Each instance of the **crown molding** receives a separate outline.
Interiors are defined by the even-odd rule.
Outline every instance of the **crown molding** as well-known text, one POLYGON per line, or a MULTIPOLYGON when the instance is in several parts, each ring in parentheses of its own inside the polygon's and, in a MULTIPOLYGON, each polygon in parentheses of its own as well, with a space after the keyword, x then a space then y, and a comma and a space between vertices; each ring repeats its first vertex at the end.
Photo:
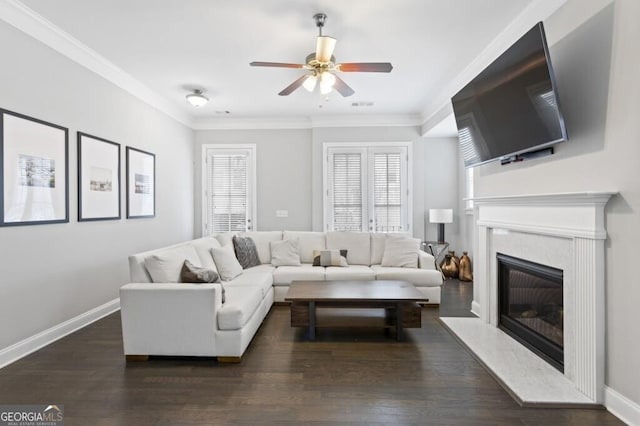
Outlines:
POLYGON ((98 75, 146 103, 186 126, 192 127, 192 118, 173 104, 87 46, 76 39, 19 1, 15 0, 5 0, 0 3, 0 19, 98 75))
POLYGON ((196 130, 213 130, 268 129, 305 129, 339 127, 388 127, 411 126, 419 126, 421 122, 420 115, 329 115, 305 117, 234 117, 203 119, 193 121, 191 127, 196 130))
POLYGON ((438 94, 426 105, 421 114, 421 122, 423 134, 439 123, 438 118, 442 110, 450 108, 450 98, 485 68, 537 22, 545 20, 565 4, 568 0, 540 0, 532 2, 496 37, 486 47, 462 72, 450 80, 448 84, 444 85, 438 94))

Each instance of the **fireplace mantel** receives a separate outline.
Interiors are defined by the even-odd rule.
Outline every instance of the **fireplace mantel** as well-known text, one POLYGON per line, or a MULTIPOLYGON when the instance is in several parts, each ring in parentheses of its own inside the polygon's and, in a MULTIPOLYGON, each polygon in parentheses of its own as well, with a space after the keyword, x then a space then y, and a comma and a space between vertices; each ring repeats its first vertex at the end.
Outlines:
MULTIPOLYGON (((563 377, 579 394, 578 403, 602 404, 604 395, 604 315, 605 278, 604 245, 607 236, 605 225, 605 206, 615 192, 588 192, 483 197, 474 198, 475 239, 474 298, 472 310, 486 327, 496 328, 498 324, 497 275, 496 253, 500 252, 536 262, 555 266, 565 271, 565 372, 563 377)), ((528 400, 526 395, 518 395, 518 389, 510 389, 520 400, 537 404, 552 404, 557 401, 540 391, 541 400, 528 400)), ((527 371, 527 365, 505 370, 507 374, 521 374, 530 378, 539 375, 539 371, 527 371)), ((500 371, 493 371, 502 383, 519 382, 500 376, 500 371)), ((496 360, 483 360, 488 367, 496 360)), ((463 332, 457 336, 464 342, 463 332)), ((484 351, 495 355, 495 350, 484 351)), ((573 401, 570 397, 565 402, 573 401)))

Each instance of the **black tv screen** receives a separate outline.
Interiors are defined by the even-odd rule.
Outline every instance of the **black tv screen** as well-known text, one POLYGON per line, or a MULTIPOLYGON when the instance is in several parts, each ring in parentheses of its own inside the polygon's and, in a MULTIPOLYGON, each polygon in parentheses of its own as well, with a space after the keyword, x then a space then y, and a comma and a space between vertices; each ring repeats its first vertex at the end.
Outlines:
POLYGON ((549 56, 543 25, 541 21, 523 36, 453 97, 452 102, 457 125, 462 156, 466 167, 470 167, 501 158, 505 158, 546 147, 568 139, 563 117, 559 105, 555 80, 549 56))

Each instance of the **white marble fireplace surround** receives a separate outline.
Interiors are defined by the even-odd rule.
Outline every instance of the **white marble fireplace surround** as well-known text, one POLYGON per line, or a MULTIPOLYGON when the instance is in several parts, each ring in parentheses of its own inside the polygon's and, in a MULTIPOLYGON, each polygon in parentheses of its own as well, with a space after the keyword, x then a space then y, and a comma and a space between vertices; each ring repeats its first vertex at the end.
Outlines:
POLYGON ((604 207, 614 192, 584 192, 475 198, 474 202, 475 238, 474 299, 471 310, 480 318, 440 318, 453 333, 488 369, 521 405, 549 406, 580 406, 601 405, 604 400, 605 263, 604 258, 604 245, 606 238, 604 207), (498 329, 497 252, 558 268, 563 270, 564 327, 564 375, 517 341, 498 329))

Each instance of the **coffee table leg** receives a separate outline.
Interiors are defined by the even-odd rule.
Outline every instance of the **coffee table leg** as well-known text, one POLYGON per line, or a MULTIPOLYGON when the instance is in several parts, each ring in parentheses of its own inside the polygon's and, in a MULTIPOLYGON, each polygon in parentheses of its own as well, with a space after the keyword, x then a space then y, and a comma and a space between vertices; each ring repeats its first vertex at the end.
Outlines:
POLYGON ((316 309, 315 302, 309 302, 309 339, 311 340, 315 340, 316 324, 316 309))
POLYGON ((396 338, 399 342, 402 338, 402 304, 397 302, 396 307, 396 338))

